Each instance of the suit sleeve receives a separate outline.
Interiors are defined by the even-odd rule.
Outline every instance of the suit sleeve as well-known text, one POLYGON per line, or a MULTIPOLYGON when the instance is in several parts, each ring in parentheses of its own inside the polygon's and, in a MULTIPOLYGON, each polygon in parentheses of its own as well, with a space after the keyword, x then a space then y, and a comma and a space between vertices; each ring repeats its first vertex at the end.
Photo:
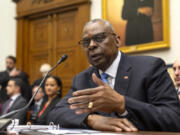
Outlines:
MULTIPOLYGON (((15 119, 19 119, 19 124, 25 124, 27 115, 27 109, 24 110, 19 112, 12 116, 11 118, 15 119)), ((18 105, 17 105, 15 110, 18 109, 22 108, 27 104, 26 100, 21 98, 21 99, 18 105)))
POLYGON ((126 108, 128 112, 128 116, 129 120, 133 122, 140 130, 149 130, 170 131, 180 131, 180 123, 179 125, 180 117, 180 106, 174 86, 170 77, 166 70, 165 64, 162 60, 158 59, 152 66, 149 71, 146 75, 148 79, 146 79, 144 86, 144 91, 146 91, 147 98, 147 102, 143 102, 127 96, 125 96, 125 100, 126 108))
POLYGON ((62 127, 71 128, 87 128, 87 127, 84 123, 85 120, 88 115, 89 114, 86 114, 76 115, 74 110, 71 110, 69 107, 68 99, 71 97, 72 97, 72 93, 78 89, 75 88, 76 80, 76 76, 73 80, 71 89, 70 90, 66 96, 58 103, 57 104, 53 110, 49 113, 48 118, 48 123, 53 122, 54 124, 58 124, 62 127))

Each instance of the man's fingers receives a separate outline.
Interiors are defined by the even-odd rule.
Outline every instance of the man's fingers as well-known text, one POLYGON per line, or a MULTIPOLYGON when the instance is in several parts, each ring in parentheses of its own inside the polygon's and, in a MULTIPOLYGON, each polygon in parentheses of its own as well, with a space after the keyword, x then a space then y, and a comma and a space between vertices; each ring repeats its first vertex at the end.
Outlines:
POLYGON ((97 77, 95 73, 93 73, 92 76, 93 81, 99 86, 104 86, 105 84, 102 80, 97 77))
POLYGON ((138 131, 138 130, 131 122, 126 119, 122 119, 124 120, 122 121, 126 126, 127 127, 132 131, 138 131))
POLYGON ((115 125, 116 126, 120 128, 124 131, 130 132, 132 130, 130 128, 123 123, 119 121, 119 122, 114 123, 115 125))
POLYGON ((75 92, 73 92, 73 96, 77 96, 86 95, 91 95, 95 93, 96 93, 104 88, 103 86, 99 86, 101 87, 92 88, 81 90, 79 90, 75 92))
MULTIPOLYGON (((126 131, 129 132, 132 130, 130 128, 123 123, 121 119, 114 118, 116 119, 111 119, 109 122, 109 124, 114 126, 114 127, 122 129, 122 131, 126 131)), ((117 132, 117 131, 116 130, 116 132, 117 132)))
POLYGON ((100 129, 102 131, 107 131, 118 132, 122 132, 124 130, 122 128, 112 125, 107 125, 109 124, 105 125, 103 125, 105 126, 100 129))
POLYGON ((88 107, 89 102, 87 103, 78 103, 70 105, 70 109, 87 109, 88 107))
POLYGON ((125 119, 112 119, 114 120, 110 121, 110 124, 120 128, 124 131, 129 132, 134 132, 139 130, 134 126, 133 125, 131 122, 124 118, 125 119))
POLYGON ((134 132, 139 130, 129 121, 125 118, 124 119, 120 119, 122 120, 116 123, 118 123, 118 127, 119 126, 125 131, 130 132, 134 132))
POLYGON ((93 73, 92 76, 93 81, 100 87, 86 89, 82 90, 79 90, 75 92, 73 92, 73 96, 89 95, 93 94, 101 90, 103 90, 104 86, 105 85, 106 85, 102 80, 97 77, 95 73, 93 73))
POLYGON ((74 112, 79 115, 81 114, 88 113, 92 112, 91 111, 91 110, 87 108, 88 109, 79 109, 74 112))
POLYGON ((85 103, 89 102, 90 98, 89 100, 89 96, 83 95, 85 96, 72 97, 68 99, 68 103, 70 104, 79 103, 85 103))

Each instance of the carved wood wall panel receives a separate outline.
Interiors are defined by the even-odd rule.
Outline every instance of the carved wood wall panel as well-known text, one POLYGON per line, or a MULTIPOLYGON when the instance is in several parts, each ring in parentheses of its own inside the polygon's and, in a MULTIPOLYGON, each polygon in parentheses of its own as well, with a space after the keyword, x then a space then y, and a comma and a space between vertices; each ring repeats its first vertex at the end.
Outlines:
POLYGON ((80 72, 84 69, 87 68, 88 64, 83 51, 78 45, 78 41, 81 39, 82 29, 85 23, 89 20, 90 10, 90 4, 89 0, 51 0, 53 1, 40 0, 36 1, 32 4, 33 0, 20 0, 17 4, 17 33, 17 63, 19 67, 29 74, 31 83, 40 77, 39 69, 41 64, 48 63, 52 65, 53 67, 56 63, 63 54, 67 54, 68 58, 66 62, 62 63, 52 74, 60 77, 63 83, 63 96, 67 93, 69 89, 74 75, 80 72))
POLYGON ((59 56, 62 56, 62 54, 67 54, 68 56, 67 62, 62 64, 62 67, 58 68, 57 70, 57 74, 61 75, 61 77, 63 77, 65 79, 73 79, 71 78, 75 75, 73 74, 76 74, 76 68, 75 64, 76 65, 80 62, 77 62, 76 52, 77 54, 77 52, 70 48, 68 49, 57 50, 57 57, 55 58, 59 59, 58 55, 59 56), (65 72, 66 72, 66 74, 62 74, 65 72))
POLYGON ((73 77, 76 73, 76 68, 74 65, 79 64, 78 59, 80 59, 76 57, 76 53, 78 53, 78 51, 76 51, 77 45, 76 33, 75 29, 78 27, 78 23, 76 21, 77 15, 77 10, 72 10, 70 11, 61 13, 56 15, 56 23, 55 21, 57 28, 55 29, 56 31, 57 38, 55 45, 56 43, 57 56, 61 56, 63 54, 67 54, 68 56, 67 62, 65 63, 63 68, 61 71, 61 68, 57 69, 57 74, 60 75, 63 81, 64 86, 64 89, 69 89, 71 84, 71 81, 73 77), (67 74, 62 74, 65 72, 67 74))
POLYGON ((18 16, 26 16, 30 14, 34 14, 34 13, 47 11, 51 9, 56 9, 60 7, 64 7, 64 8, 70 5, 73 6, 71 5, 83 4, 87 4, 88 1, 90 4, 90 0, 19 0, 17 6, 17 12, 18 16))
POLYGON ((73 78, 73 77, 76 73, 75 65, 78 64, 76 59, 78 58, 75 57, 75 53, 73 49, 69 48, 70 49, 64 49, 60 50, 60 48, 57 52, 57 59, 59 59, 58 55, 59 56, 62 56, 62 54, 67 54, 68 56, 68 58, 66 62, 62 63, 62 65, 58 68, 56 70, 56 74, 62 79, 63 85, 63 89, 65 90, 69 90, 71 85, 71 81, 73 78))
POLYGON ((29 74, 31 75, 30 77, 32 81, 33 82, 38 79, 42 77, 39 71, 41 65, 48 62, 48 53, 46 52, 37 52, 39 53, 34 53, 30 54, 29 60, 30 64, 29 65, 31 70, 30 70, 29 74))
POLYGON ((58 38, 57 43, 58 45, 61 41, 62 42, 69 44, 72 44, 74 42, 75 38, 75 25, 77 25, 76 22, 76 11, 72 11, 67 13, 58 14, 57 19, 57 34, 58 38), (70 39, 72 40, 69 40, 70 39))
POLYGON ((49 49, 48 45, 49 41, 48 43, 49 39, 50 41, 49 36, 51 35, 51 31, 49 29, 49 24, 50 26, 48 19, 48 17, 43 17, 45 18, 42 18, 34 20, 30 20, 30 51, 38 51, 42 50, 47 51, 47 49, 49 49))

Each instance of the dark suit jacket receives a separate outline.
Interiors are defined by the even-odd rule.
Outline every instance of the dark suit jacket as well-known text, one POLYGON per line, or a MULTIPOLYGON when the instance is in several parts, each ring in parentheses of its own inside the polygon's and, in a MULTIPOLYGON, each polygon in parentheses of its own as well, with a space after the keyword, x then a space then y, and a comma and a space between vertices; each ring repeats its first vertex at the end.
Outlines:
MULTIPOLYGON (((175 88, 172 81, 167 72, 165 64, 161 59, 153 57, 147 56, 127 56, 122 53, 121 59, 116 76, 115 85, 114 89, 119 93, 125 96, 125 107, 128 112, 127 118, 140 130, 167 131, 180 131, 180 105, 175 88), (128 78, 124 76, 128 76, 128 78)), ((81 73, 74 77, 71 88, 67 95, 55 107, 49 116, 49 121, 52 121, 56 124, 60 124, 61 127, 80 128, 86 128, 84 121, 88 114, 76 115, 74 111, 69 109, 69 105, 67 101, 72 95, 72 92, 83 89, 96 87, 96 84, 92 80, 91 76, 93 72, 98 75, 97 69, 91 66, 90 68, 81 73)), ((107 113, 95 112, 102 115, 114 117, 118 117, 116 113, 107 113)))
MULTIPOLYGON (((12 77, 10 77, 8 73, 9 72, 5 70, 5 71, 0 72, 0 84, 2 87, 0 91, 0 102, 5 102, 8 98, 7 91, 6 93, 6 88, 7 84, 10 79, 10 78, 14 78, 12 77)), ((31 97, 31 90, 29 84, 28 76, 25 72, 21 71, 22 72, 18 75, 14 77, 22 78, 21 79, 25 82, 24 83, 22 87, 22 91, 21 93, 24 98, 28 101, 31 97)))
MULTIPOLYGON (((58 96, 55 98, 54 98, 48 106, 43 113, 37 120, 34 124, 42 125, 49 124, 48 122, 47 124, 47 117, 49 113, 60 100, 60 97, 58 96)), ((40 109, 39 113, 43 108, 44 106, 47 101, 47 100, 46 96, 44 101, 43 99, 43 102, 40 108, 40 109)))
POLYGON ((6 71, 2 71, 4 72, 0 72, 0 86, 1 84, 0 93, 0 102, 4 102, 9 98, 6 91, 7 82, 8 82, 10 78, 8 72, 6 71))
MULTIPOLYGON (((22 108, 27 104, 26 100, 21 96, 17 97, 16 99, 12 105, 9 109, 7 113, 8 113, 15 110, 22 108)), ((21 111, 15 114, 8 117, 9 118, 15 119, 19 119, 19 124, 25 124, 27 115, 27 110, 23 110, 25 111, 21 111)), ((8 103, 8 101, 7 101, 2 105, 2 109, 1 111, 2 113, 5 109, 8 103)))

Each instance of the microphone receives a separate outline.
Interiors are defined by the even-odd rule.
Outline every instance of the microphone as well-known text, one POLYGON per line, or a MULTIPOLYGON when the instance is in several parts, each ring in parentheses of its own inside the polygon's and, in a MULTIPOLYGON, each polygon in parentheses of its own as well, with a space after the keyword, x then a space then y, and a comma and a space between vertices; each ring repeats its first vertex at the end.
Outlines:
MULTIPOLYGON (((3 119, 8 117, 16 113, 24 110, 28 108, 32 102, 34 98, 37 94, 38 93, 40 88, 44 82, 50 72, 52 72, 58 65, 66 60, 68 56, 65 54, 61 56, 61 57, 55 66, 48 71, 40 83, 37 90, 33 95, 27 105, 22 108, 15 110, 1 116, 0 117, 0 122, 2 118, 3 119)), ((0 123, 1 125, 1 121, 0 123)))

